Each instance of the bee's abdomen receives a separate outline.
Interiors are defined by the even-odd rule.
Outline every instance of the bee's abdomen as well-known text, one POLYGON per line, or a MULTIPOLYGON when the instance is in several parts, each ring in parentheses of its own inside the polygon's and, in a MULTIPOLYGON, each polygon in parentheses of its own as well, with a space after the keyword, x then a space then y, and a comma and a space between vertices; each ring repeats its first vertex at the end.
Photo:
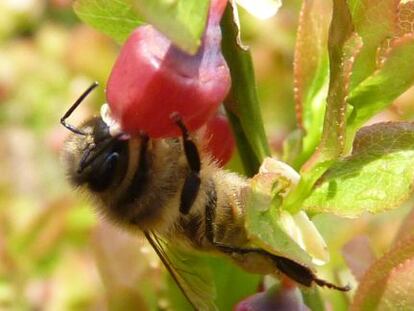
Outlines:
POLYGON ((214 233, 213 222, 215 218, 215 213, 217 206, 217 195, 216 186, 213 180, 209 183, 209 187, 206 193, 208 198, 204 208, 205 214, 205 233, 207 240, 211 243, 213 243, 215 238, 214 233))
POLYGON ((233 245, 242 245, 247 242, 247 238, 244 225, 243 214, 243 208, 240 195, 240 190, 245 184, 245 180, 237 175, 218 170, 212 174, 212 178, 205 188, 206 200, 203 207, 204 213, 204 232, 206 243, 215 249, 218 244, 229 243, 233 245))

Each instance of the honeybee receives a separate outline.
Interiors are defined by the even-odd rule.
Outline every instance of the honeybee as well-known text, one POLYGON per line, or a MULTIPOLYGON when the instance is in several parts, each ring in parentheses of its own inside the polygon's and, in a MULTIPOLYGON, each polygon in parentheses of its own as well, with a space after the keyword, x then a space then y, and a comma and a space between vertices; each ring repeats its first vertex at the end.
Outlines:
POLYGON ((349 288, 337 286, 317 277, 311 269, 288 258, 271 253, 252 244, 245 229, 244 220, 245 204, 242 198, 241 189, 249 187, 249 179, 219 168, 207 153, 199 148, 197 141, 193 139, 178 114, 171 117, 183 133, 181 138, 150 139, 145 133, 135 136, 130 136, 120 131, 115 134, 101 116, 91 118, 82 124, 79 128, 69 124, 66 120, 87 96, 98 84, 94 83, 90 86, 61 118, 61 122, 71 133, 64 146, 63 158, 69 179, 74 186, 83 190, 90 195, 99 213, 121 227, 134 232, 142 232, 172 276, 183 293, 196 310, 217 310, 209 291, 201 288, 203 278, 198 276, 196 268, 188 265, 178 254, 177 246, 187 249, 219 254, 227 257, 248 272, 274 275, 283 274, 306 287, 317 285, 344 291, 349 288))

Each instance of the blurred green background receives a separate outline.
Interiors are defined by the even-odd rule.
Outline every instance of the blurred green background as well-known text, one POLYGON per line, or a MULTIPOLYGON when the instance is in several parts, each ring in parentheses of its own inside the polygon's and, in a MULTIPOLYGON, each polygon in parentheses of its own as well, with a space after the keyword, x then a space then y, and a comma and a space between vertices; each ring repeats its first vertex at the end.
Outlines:
MULTIPOLYGON (((158 306, 168 311, 168 301, 162 299, 166 287, 160 265, 155 255, 142 239, 127 235, 101 220, 94 212, 89 203, 72 190, 67 183, 59 159, 60 149, 68 132, 59 125, 59 119, 79 95, 96 79, 101 85, 76 112, 70 121, 76 124, 96 112, 105 100, 104 86, 119 48, 112 40, 81 23, 72 11, 72 0, 0 0, 0 43, 0 310, 97 310, 134 308, 145 311, 145 305, 158 306)), ((286 1, 277 16, 262 22, 241 11, 244 40, 251 45, 266 131, 275 156, 280 154, 283 140, 295 127, 293 92, 293 56, 300 0, 286 1)), ((329 279, 341 278, 353 282, 345 267, 341 254, 341 247, 355 235, 368 235, 377 255, 382 254, 391 243, 410 204, 404 208, 375 217, 365 216, 358 220, 343 220, 325 215, 316 216, 315 220, 327 239, 333 260, 329 265, 336 274, 326 274, 329 279)), ((389 109, 376 119, 410 119, 413 115, 414 90, 409 90, 389 109)), ((335 310, 345 309, 346 301, 334 292, 322 290, 335 310)), ((230 168, 238 170, 237 160, 230 163, 230 168)))

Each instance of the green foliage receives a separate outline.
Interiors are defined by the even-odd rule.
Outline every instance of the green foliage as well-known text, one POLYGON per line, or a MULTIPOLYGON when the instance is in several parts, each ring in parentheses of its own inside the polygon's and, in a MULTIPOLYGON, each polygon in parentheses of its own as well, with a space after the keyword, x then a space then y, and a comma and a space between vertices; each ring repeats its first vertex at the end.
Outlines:
POLYGON ((397 13, 397 1, 381 0, 353 0, 348 3, 352 18, 355 30, 361 37, 363 41, 363 45, 356 57, 355 62, 353 66, 351 80, 351 90, 365 79, 376 70, 376 65, 377 49, 392 33, 394 26, 397 13))
POLYGON ((328 35, 329 21, 326 17, 332 14, 332 4, 327 1, 315 1, 305 0, 302 6, 297 34, 294 65, 294 71, 295 85, 294 90, 298 123, 305 133, 303 140, 303 149, 292 156, 289 162, 293 167, 298 168, 310 157, 319 141, 323 126, 323 118, 325 113, 326 101, 329 79, 328 73, 329 69, 328 51, 326 50, 328 35))
MULTIPOLYGON (((345 144, 346 120, 346 112, 347 104, 345 99, 347 95, 350 76, 352 66, 355 55, 359 50, 361 46, 361 39, 353 30, 352 19, 345 0, 335 0, 333 6, 332 20, 329 33, 328 42, 329 66, 329 87, 326 102, 327 102, 322 132, 317 150, 312 155, 308 161, 302 169, 303 173, 302 178, 298 186, 289 196, 284 204, 284 208, 291 212, 297 212, 301 207, 303 200, 309 195, 312 188, 317 179, 328 169, 334 159, 338 157, 342 154, 345 144)), ((313 16, 309 14, 308 19, 305 18, 301 20, 305 27, 307 19, 309 23, 312 22, 313 16)), ((305 102, 302 104, 309 104, 307 109, 318 108, 318 106, 310 105, 313 102, 305 102)), ((304 45, 297 45, 298 53, 306 53, 301 51, 304 45)), ((314 114, 321 113, 320 108, 314 114)))
MULTIPOLYGON (((409 179, 411 175, 402 175, 398 172, 406 171, 410 172, 411 163, 402 160, 405 155, 394 153, 390 154, 385 147, 391 141, 384 141, 378 150, 367 144, 366 151, 360 153, 354 148, 352 156, 348 156, 353 142, 359 145, 366 141, 354 141, 355 132, 374 115, 388 106, 414 83, 413 67, 414 61, 413 37, 412 27, 407 26, 414 18, 412 4, 403 4, 397 5, 395 1, 350 1, 334 0, 332 22, 330 26, 328 45, 329 59, 329 87, 326 103, 323 131, 318 138, 318 129, 320 125, 316 116, 321 113, 320 105, 315 105, 317 97, 310 94, 320 94, 321 85, 313 81, 321 81, 316 64, 323 64, 325 55, 317 52, 318 61, 313 60, 303 67, 306 79, 300 68, 296 69, 296 90, 299 120, 304 120, 304 124, 316 121, 315 128, 310 130, 305 126, 305 134, 302 142, 303 152, 293 162, 294 166, 307 160, 301 169, 302 177, 297 187, 283 203, 283 207, 292 212, 303 208, 313 212, 330 212, 345 216, 356 216, 368 211, 377 213, 390 208, 396 208, 411 192, 409 179), (375 171, 380 169, 383 175, 374 182, 375 171), (373 161, 369 152, 375 152, 377 161, 373 161), (362 188, 365 190, 365 195, 358 195, 362 188), (350 199, 357 194, 357 201, 350 199), (309 148, 313 148, 313 154, 309 152, 309 148)), ((315 40, 314 47, 307 43, 307 35, 303 28, 318 25, 322 4, 318 0, 313 3, 304 1, 299 28, 298 43, 296 47, 296 67, 305 62, 302 58, 312 50, 323 49, 323 40, 315 40)), ((382 139, 395 131, 394 124, 381 124, 377 139, 382 139)))
POLYGON ((204 31, 206 23, 209 4, 209 0, 200 0, 196 1, 188 0, 180 0, 176 1, 166 0, 155 1, 151 0, 129 0, 139 15, 144 17, 146 22, 153 25, 179 47, 183 50, 194 55, 201 43, 201 37, 204 31))
POLYGON ((313 311, 325 311, 326 309, 324 302, 318 290, 319 289, 314 288, 312 289, 303 291, 302 293, 304 302, 306 306, 307 306, 313 311))
MULTIPOLYGON (((298 185, 283 202, 281 207, 293 213, 303 209, 313 214, 330 213, 347 217, 358 217, 367 212, 378 213, 399 207, 412 193, 414 176, 413 147, 413 123, 382 123, 360 129, 362 125, 379 112, 385 109, 414 83, 413 66, 414 4, 410 1, 373 1, 369 0, 333 1, 333 13, 329 33, 329 85, 322 133, 319 115, 323 101, 323 84, 320 74, 327 76, 327 71, 320 70, 325 60, 323 34, 321 25, 323 1, 305 1, 302 7, 295 54, 295 90, 298 121, 303 130, 301 149, 290 143, 287 157, 295 167, 301 166, 301 179, 298 185), (316 34, 316 41, 309 40, 310 34, 316 34), (300 155, 292 156, 292 150, 298 150, 300 155), (316 56, 316 60, 305 58, 311 54, 316 56)), ((411 247, 413 241, 408 241, 409 245, 396 247, 374 265, 363 278, 353 304, 353 310, 374 310, 380 306, 385 310, 412 308, 414 302, 410 299, 413 283, 408 276, 413 271, 411 247)))
POLYGON ((122 43, 135 28, 145 23, 150 23, 158 29, 178 46, 189 53, 195 53, 201 43, 201 37, 204 31, 208 10, 208 0, 193 1, 189 0, 170 1, 168 0, 157 1, 145 0, 121 0, 117 1, 99 0, 77 0, 74 4, 74 9, 77 15, 85 22, 110 36, 119 42, 122 43))
POLYGON ((231 310, 237 302, 257 291, 261 280, 261 275, 253 275, 242 270, 231 262, 225 259, 211 256, 207 258, 208 261, 214 276, 217 297, 215 302, 219 310, 231 310))
POLYGON ((252 176, 257 172, 261 162, 263 161, 265 157, 270 155, 270 152, 264 130, 257 93, 255 85, 255 79, 252 61, 250 53, 246 47, 240 42, 240 29, 235 14, 237 14, 236 8, 228 6, 224 14, 222 22, 223 36, 222 47, 224 56, 230 69, 232 81, 231 95, 229 95, 224 104, 230 116, 230 120, 236 133, 236 140, 244 166, 245 172, 248 176, 252 176))
POLYGON ((138 16, 128 1, 95 0, 77 0, 74 4, 74 9, 77 15, 86 23, 101 31, 122 43, 134 29, 143 23, 143 19, 138 16))
POLYGON ((374 213, 398 207, 404 202, 412 191, 414 176, 414 123, 392 123, 380 123, 367 127, 362 128, 357 134, 353 146, 353 151, 351 155, 337 160, 317 183, 311 194, 303 203, 303 208, 313 213, 328 212, 341 216, 356 217, 367 211, 374 213))
POLYGON ((346 116, 346 100, 351 70, 355 56, 359 51, 362 45, 361 38, 354 31, 351 17, 345 0, 334 0, 332 21, 330 27, 328 42, 329 62, 330 71, 329 72, 330 78, 325 117, 323 131, 320 144, 318 148, 318 152, 313 155, 311 166, 318 163, 334 159, 342 154, 345 141, 345 132, 346 126, 345 122, 346 116))
POLYGON ((409 88, 414 82, 414 34, 404 36, 393 41, 390 47, 383 57, 383 61, 377 70, 362 82, 350 93, 348 101, 353 109, 351 114, 348 119, 348 134, 351 138, 354 131, 375 114, 387 107, 392 101, 409 88))
MULTIPOLYGON (((301 208, 312 213, 329 213, 349 217, 358 217, 366 212, 377 213, 399 207, 412 193, 414 176, 413 147, 413 125, 409 123, 383 123, 358 130, 366 121, 388 106, 414 83, 413 68, 413 31, 414 7, 411 1, 399 4, 395 1, 350 1, 334 0, 332 18, 328 39, 328 50, 325 49, 326 35, 323 12, 329 12, 329 6, 321 1, 304 1, 300 17, 295 55, 295 95, 297 116, 302 134, 288 141, 286 157, 294 167, 301 167, 301 180, 297 186, 282 203, 282 208, 296 214, 301 208), (329 81, 325 107, 324 95, 327 76, 329 81), (327 51, 329 55, 329 74, 326 68, 327 51), (321 113, 324 113, 323 130, 321 120, 321 113), (302 139, 302 147, 297 142, 297 138, 302 139), (292 150, 300 152, 295 157, 292 150)), ((269 226, 265 226, 262 218, 260 227, 248 227, 254 234, 269 243, 274 235, 266 236, 269 226)), ((396 294, 397 288, 390 289, 394 298, 407 296, 411 284, 404 282, 405 287, 401 294, 396 294)), ((272 215, 270 210, 264 218, 268 223, 270 218, 275 222, 279 216, 272 215)), ((401 306, 411 306, 412 302, 405 301, 401 306)), ((394 305, 384 299, 383 304, 394 305)), ((279 228, 274 222, 270 228, 279 228)), ((379 295, 371 295, 380 301, 379 295)), ((259 224, 259 218, 253 218, 259 224)))

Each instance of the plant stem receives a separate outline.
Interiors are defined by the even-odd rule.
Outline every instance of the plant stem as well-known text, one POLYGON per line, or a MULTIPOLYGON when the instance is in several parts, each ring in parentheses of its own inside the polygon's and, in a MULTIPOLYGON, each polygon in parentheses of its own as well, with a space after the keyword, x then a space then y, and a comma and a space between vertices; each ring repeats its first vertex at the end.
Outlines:
POLYGON ((265 134, 256 88, 253 65, 250 52, 238 42, 239 28, 234 19, 233 6, 229 3, 225 11, 221 24, 222 32, 223 36, 222 45, 223 54, 230 69, 232 81, 231 93, 224 102, 229 119, 236 137, 236 141, 246 174, 252 177, 258 170, 260 165, 266 156, 270 156, 270 151, 265 134))

